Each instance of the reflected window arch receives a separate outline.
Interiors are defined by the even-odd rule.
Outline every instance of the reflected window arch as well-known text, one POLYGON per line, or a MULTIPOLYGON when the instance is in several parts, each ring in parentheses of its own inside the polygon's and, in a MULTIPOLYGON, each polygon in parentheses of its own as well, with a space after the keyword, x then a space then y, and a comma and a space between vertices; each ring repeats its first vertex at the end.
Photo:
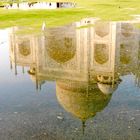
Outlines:
POLYGON ((109 24, 110 23, 104 22, 97 22, 95 25, 95 31, 96 35, 101 36, 99 37, 104 37, 108 35, 110 31, 109 24))
POLYGON ((99 64, 104 64, 108 62, 109 58, 109 46, 106 44, 95 44, 94 47, 94 57, 95 61, 99 64))
POLYGON ((121 32, 124 37, 130 37, 133 33, 133 25, 129 23, 122 23, 121 26, 121 32))
POLYGON ((19 52, 22 56, 27 56, 31 54, 30 43, 29 39, 28 41, 24 41, 18 44, 18 48, 19 52))
POLYGON ((75 47, 74 39, 70 37, 66 37, 60 38, 58 36, 58 38, 54 36, 53 36, 49 38, 47 38, 47 54, 54 60, 58 63, 64 63, 69 61, 75 56, 76 52, 76 45, 75 47))

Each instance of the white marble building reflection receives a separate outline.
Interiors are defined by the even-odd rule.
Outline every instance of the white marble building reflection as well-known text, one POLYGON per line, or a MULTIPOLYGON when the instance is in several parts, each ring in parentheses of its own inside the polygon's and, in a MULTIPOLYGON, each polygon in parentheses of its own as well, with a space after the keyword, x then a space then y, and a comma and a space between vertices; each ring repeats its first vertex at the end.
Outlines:
POLYGON ((37 89, 41 89, 41 86, 47 81, 56 81, 56 93, 57 99, 61 106, 68 112, 69 112, 81 120, 82 124, 82 130, 84 134, 86 124, 86 120, 96 115, 96 113, 101 111, 107 106, 111 99, 112 95, 118 86, 121 81, 120 76, 131 74, 135 75, 136 79, 136 85, 140 85, 140 75, 139 71, 140 65, 140 30, 136 29, 131 23, 127 22, 122 23, 118 22, 97 22, 93 19, 86 19, 71 25, 63 27, 49 29, 44 33, 40 36, 20 36, 15 34, 18 28, 11 29, 11 33, 9 35, 10 49, 10 53, 11 69, 14 65, 15 74, 18 74, 17 70, 17 66, 29 68, 28 73, 30 76, 31 80, 35 82, 37 89), (76 28, 82 25, 87 25, 85 24, 90 23, 94 24, 94 27, 84 28, 76 28))
POLYGON ((98 22, 93 19, 86 19, 71 25, 57 28, 49 29, 41 36, 20 36, 15 34, 15 32, 18 28, 11 29, 10 38, 10 57, 11 65, 14 64, 15 70, 15 74, 17 74, 17 70, 16 67, 17 65, 22 67, 27 66, 30 68, 28 72, 36 83, 37 88, 41 87, 42 83, 47 80, 62 81, 71 81, 92 84, 97 83, 100 90, 105 94, 113 93, 117 87, 120 82, 120 76, 126 75, 132 73, 136 76, 136 84, 139 85, 139 65, 140 39, 139 30, 129 22, 98 22), (91 22, 95 26, 87 28, 76 28, 82 25, 86 24, 91 22))

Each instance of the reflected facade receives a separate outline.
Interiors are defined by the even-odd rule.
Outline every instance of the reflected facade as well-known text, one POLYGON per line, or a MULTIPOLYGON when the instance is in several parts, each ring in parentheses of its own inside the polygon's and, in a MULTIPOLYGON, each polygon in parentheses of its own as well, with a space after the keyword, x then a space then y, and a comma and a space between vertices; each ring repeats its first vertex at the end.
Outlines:
POLYGON ((15 67, 14 68, 16 76, 18 74, 17 67, 18 66, 22 67, 24 72, 24 67, 29 67, 28 73, 31 79, 35 84, 37 89, 41 89, 41 86, 47 81, 56 81, 56 93, 57 99, 61 106, 68 112, 69 112, 81 120, 84 133, 85 124, 86 120, 95 116, 97 112, 101 111, 107 106, 111 99, 112 95, 117 89, 122 80, 121 81, 121 76, 133 73, 135 76, 136 85, 140 86, 140 80, 139 67, 140 59, 139 55, 140 51, 140 30, 135 27, 132 23, 126 22, 104 22, 89 20, 84 20, 67 26, 49 29, 40 36, 18 35, 14 33, 19 30, 17 26, 11 29, 10 28, 9 38, 9 42, 10 58, 11 68, 15 67), (82 25, 85 23, 92 23, 95 25, 93 27, 85 28, 77 28, 82 25))
MULTIPOLYGON (((108 85, 114 86, 120 82, 120 77, 129 73, 133 73, 139 79, 138 75, 139 65, 139 52, 140 48, 139 41, 139 30, 132 23, 126 22, 106 22, 94 21, 94 27, 85 28, 77 29, 83 22, 83 21, 66 26, 57 28, 47 29, 47 31, 40 36, 30 36, 16 35, 15 32, 19 29, 15 27, 11 29, 9 37, 10 47, 10 57, 11 67, 15 66, 15 73, 17 73, 16 66, 28 66, 29 68, 28 73, 35 77, 36 82, 48 80, 54 80, 52 81, 61 80, 68 80, 78 82, 94 83, 98 83, 101 90, 106 89, 105 95, 108 87, 109 94, 111 90, 108 85)), ((85 20, 86 23, 90 22, 85 20)))

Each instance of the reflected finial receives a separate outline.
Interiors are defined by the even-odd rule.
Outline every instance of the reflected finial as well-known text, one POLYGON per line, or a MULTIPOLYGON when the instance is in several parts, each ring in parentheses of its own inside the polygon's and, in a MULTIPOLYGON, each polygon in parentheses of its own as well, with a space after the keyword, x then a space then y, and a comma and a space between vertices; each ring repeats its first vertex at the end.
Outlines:
POLYGON ((10 61, 10 68, 12 71, 13 68, 12 61, 10 61))
POLYGON ((22 73, 24 74, 25 73, 24 69, 24 65, 22 68, 22 73))
POLYGON ((39 84, 39 89, 41 92, 41 84, 39 84))
POLYGON ((17 75, 17 66, 15 62, 15 75, 17 75))
POLYGON ((84 135, 86 125, 85 124, 85 120, 82 120, 82 134, 84 135))
POLYGON ((46 29, 46 24, 47 23, 43 22, 42 27, 42 31, 45 31, 46 29))
POLYGON ((38 80, 36 78, 36 89, 37 91, 39 87, 38 83, 38 80))

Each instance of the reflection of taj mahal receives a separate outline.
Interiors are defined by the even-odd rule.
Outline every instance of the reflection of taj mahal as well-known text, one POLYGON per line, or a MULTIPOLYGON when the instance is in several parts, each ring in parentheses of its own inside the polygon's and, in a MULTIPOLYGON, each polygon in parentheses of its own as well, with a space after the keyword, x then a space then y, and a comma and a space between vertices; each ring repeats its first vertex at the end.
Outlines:
POLYGON ((18 36, 14 34, 14 31, 19 30, 13 27, 12 32, 10 35, 10 58, 11 62, 15 64, 15 74, 16 72, 16 66, 18 65, 23 67, 28 66, 30 67, 29 74, 33 75, 36 82, 48 80, 58 80, 56 79, 89 82, 94 83, 98 82, 98 86, 100 87, 101 91, 108 92, 112 92, 112 88, 110 86, 115 85, 119 80, 119 76, 131 73, 139 77, 137 72, 139 65, 139 31, 131 23, 127 22, 96 22, 91 19, 89 21, 86 19, 71 25, 57 28, 49 29, 41 36, 18 36), (90 22, 94 23, 94 27, 76 29, 77 26, 78 28, 81 24, 90 22))
POLYGON ((47 80, 56 81, 56 93, 58 101, 62 105, 64 109, 71 113, 75 116, 82 120, 83 128, 87 119, 96 115, 96 113, 102 110, 106 107, 109 102, 111 98, 111 94, 116 90, 118 86, 121 81, 120 76, 126 75, 132 73, 136 76, 136 84, 140 83, 139 65, 140 57, 140 49, 139 30, 134 27, 131 23, 127 22, 96 22, 91 19, 86 19, 71 25, 62 27, 49 29, 44 33, 40 36, 20 36, 15 34, 18 28, 11 29, 10 38, 10 56, 11 68, 14 63, 15 69, 15 74, 17 74, 17 66, 30 67, 28 72, 32 80, 36 82, 36 87, 39 88, 47 80), (89 22, 94 24, 94 27, 84 28, 76 28, 89 22))

